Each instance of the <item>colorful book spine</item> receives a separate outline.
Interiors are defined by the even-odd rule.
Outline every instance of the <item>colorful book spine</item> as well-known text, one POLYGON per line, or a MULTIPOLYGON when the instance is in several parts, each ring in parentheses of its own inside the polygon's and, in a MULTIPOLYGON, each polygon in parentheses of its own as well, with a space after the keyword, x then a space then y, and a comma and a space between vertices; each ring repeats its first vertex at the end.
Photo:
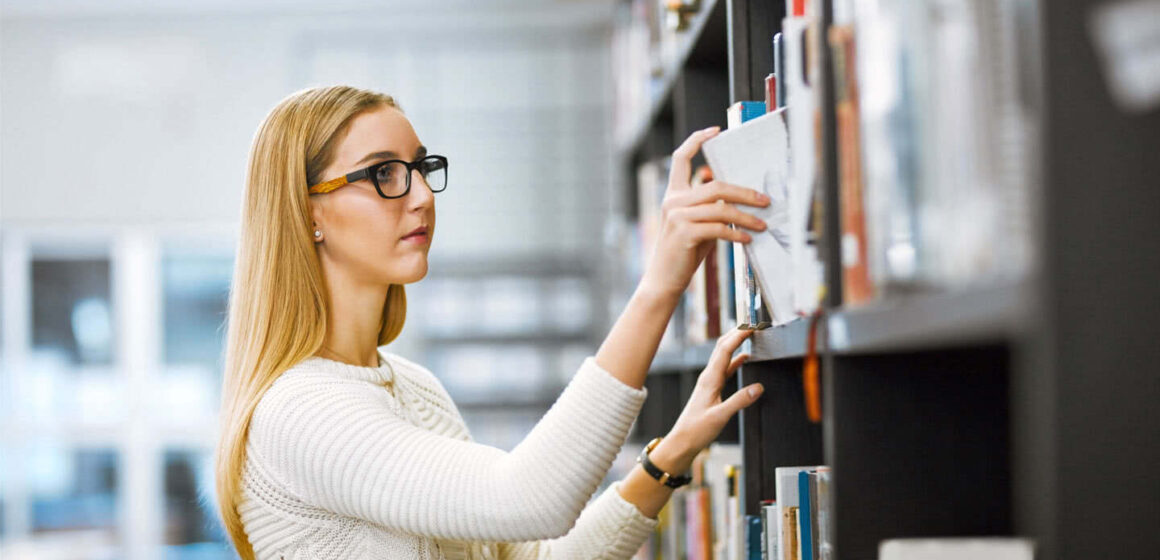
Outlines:
POLYGON ((809 474, 806 470, 798 473, 799 513, 799 525, 801 560, 814 560, 813 551, 812 522, 812 508, 810 496, 809 479, 809 474))
POLYGON ((874 293, 868 266, 868 250, 862 174, 858 92, 856 77, 854 28, 849 25, 830 27, 828 39, 832 53, 836 103, 835 107, 839 177, 841 249, 843 304, 854 305, 872 300, 874 293))
POLYGON ((745 515, 746 523, 746 549, 744 557, 748 560, 763 560, 762 549, 762 520, 760 515, 751 515, 745 515))

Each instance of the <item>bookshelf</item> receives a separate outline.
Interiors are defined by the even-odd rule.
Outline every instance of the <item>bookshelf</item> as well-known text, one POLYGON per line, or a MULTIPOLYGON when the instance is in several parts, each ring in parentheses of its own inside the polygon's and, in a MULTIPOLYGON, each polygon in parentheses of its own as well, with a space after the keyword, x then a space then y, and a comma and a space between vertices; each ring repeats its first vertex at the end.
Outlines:
MULTIPOLYGON (((1031 236, 1034 264, 1025 276, 955 289, 893 293, 854 308, 843 303, 840 239, 824 235, 820 247, 827 287, 819 329, 823 419, 810 423, 804 410, 802 372, 809 326, 803 320, 757 332, 747 345, 753 357, 738 373, 738 385, 764 382, 766 394, 723 432, 719 442, 740 442, 743 459, 742 510, 756 514, 761 499, 773 498, 775 466, 823 464, 833 467, 832 524, 835 559, 876 559, 880 540, 899 537, 1014 536, 1034 539, 1037 559, 1152 558, 1160 546, 1160 412, 1159 298, 1154 289, 1160 282, 1160 192, 1155 188, 1160 172, 1160 110, 1128 112, 1110 97, 1086 16, 1100 2, 1012 0, 1010 13, 1031 49, 1019 63, 1027 83, 1021 93, 1035 108, 1036 121, 1031 236)), ((680 57, 666 68, 650 105, 618 147, 627 181, 624 208, 630 216, 637 212, 633 176, 640 163, 668 153, 694 129, 725 123, 725 108, 734 101, 762 99, 762 80, 772 67, 769 43, 784 15, 784 2, 706 1, 681 40, 680 57)), ((657 354, 647 385, 651 391, 631 441, 642 443, 666 431, 681 411, 712 345, 697 345, 657 354)), ((830 50, 820 49, 821 146, 818 165, 826 231, 839 231, 838 154, 830 50)), ((818 2, 822 25, 832 22, 833 2, 818 2)))

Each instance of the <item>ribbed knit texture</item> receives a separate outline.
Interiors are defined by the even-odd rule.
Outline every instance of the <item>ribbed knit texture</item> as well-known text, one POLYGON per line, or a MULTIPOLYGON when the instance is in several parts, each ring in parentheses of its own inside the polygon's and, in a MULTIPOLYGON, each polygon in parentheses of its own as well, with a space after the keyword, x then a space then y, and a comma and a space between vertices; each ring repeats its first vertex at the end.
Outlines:
POLYGON ((308 358, 283 373, 259 402, 250 427, 239 514, 258 559, 420 558, 611 559, 632 557, 657 524, 620 496, 616 482, 589 503, 611 465, 647 395, 647 389, 633 389, 587 358, 549 411, 511 452, 474 442, 457 408, 437 378, 428 369, 380 348, 378 367, 357 366, 319 357, 308 358))

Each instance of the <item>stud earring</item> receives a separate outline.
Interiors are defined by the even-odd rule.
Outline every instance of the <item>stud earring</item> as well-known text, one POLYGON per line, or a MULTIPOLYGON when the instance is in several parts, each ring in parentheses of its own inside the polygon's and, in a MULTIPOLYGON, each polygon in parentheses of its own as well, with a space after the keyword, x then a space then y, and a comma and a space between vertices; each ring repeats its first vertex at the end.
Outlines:
POLYGON ((317 238, 321 237, 322 233, 320 230, 315 230, 314 235, 317 238))

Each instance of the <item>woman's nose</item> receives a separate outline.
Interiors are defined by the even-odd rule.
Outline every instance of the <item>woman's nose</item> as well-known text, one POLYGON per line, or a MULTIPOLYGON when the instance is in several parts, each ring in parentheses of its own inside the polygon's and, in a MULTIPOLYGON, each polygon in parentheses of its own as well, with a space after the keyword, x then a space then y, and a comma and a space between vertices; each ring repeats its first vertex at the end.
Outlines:
POLYGON ((418 169, 412 171, 412 188, 409 197, 417 204, 429 204, 434 198, 434 194, 429 185, 426 179, 418 169))

